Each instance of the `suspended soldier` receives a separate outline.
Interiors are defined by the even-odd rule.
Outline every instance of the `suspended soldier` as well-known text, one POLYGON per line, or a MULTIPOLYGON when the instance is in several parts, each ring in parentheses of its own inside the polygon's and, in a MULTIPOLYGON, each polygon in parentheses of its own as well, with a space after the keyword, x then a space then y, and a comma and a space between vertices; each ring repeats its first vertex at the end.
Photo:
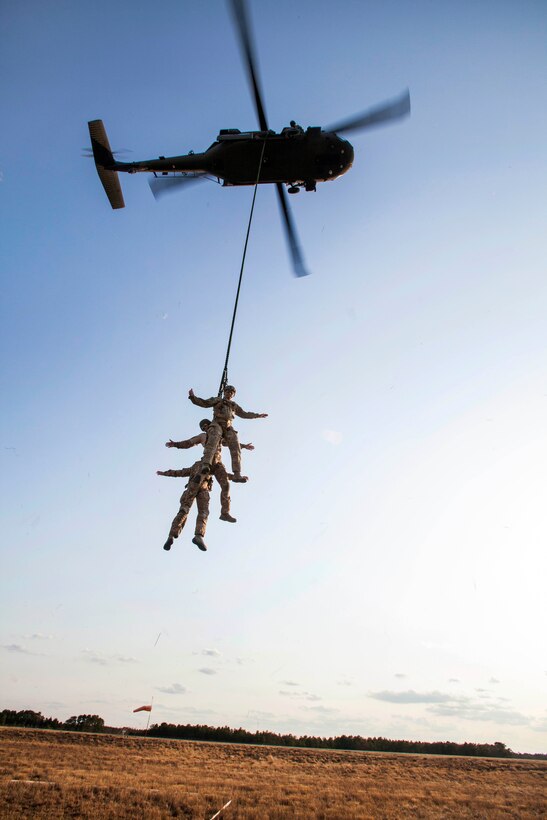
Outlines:
POLYGON ((233 399, 237 390, 231 385, 225 385, 223 392, 223 397, 213 397, 205 400, 194 395, 193 389, 189 390, 189 399, 195 405, 206 408, 213 407, 213 419, 208 430, 207 439, 204 450, 203 461, 204 465, 212 465, 214 455, 222 438, 230 450, 232 465, 233 481, 244 482, 249 479, 241 474, 241 449, 238 438, 237 432, 233 427, 233 421, 236 415, 241 418, 254 419, 267 417, 268 413, 256 413, 244 411, 233 399))
MULTIPOLYGON (((236 519, 230 514, 230 489, 229 476, 222 461, 221 445, 227 446, 223 439, 218 445, 211 466, 211 474, 219 484, 221 493, 221 512, 220 519, 232 523, 236 523, 236 519)), ((203 419, 199 425, 203 432, 186 440, 178 441, 169 440, 165 446, 170 448, 188 449, 199 444, 205 447, 211 426, 211 422, 207 419, 203 419)), ((158 471, 158 475, 169 476, 179 476, 180 471, 176 470, 168 470, 166 471, 158 471)), ((252 443, 240 445, 242 449, 254 450, 252 443)))
POLYGON ((194 537, 191 541, 203 551, 207 550, 204 538, 209 512, 209 501, 212 484, 212 478, 210 474, 204 471, 203 461, 197 461, 189 468, 184 468, 180 470, 160 471, 156 474, 190 478, 180 499, 180 508, 172 523, 168 538, 164 545, 164 550, 170 550, 174 540, 179 536, 186 523, 192 505, 195 499, 197 504, 197 517, 194 537))

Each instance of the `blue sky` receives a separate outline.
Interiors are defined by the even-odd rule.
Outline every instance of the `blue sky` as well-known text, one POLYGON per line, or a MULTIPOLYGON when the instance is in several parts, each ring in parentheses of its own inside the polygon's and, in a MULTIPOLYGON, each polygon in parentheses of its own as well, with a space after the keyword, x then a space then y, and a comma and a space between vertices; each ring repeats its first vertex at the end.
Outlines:
POLYGON ((161 550, 183 485, 154 471, 192 462, 193 455, 164 449, 165 440, 194 435, 203 413, 186 401, 187 389, 211 396, 219 383, 252 190, 203 185, 155 203, 144 175, 122 178, 126 209, 112 213, 91 162, 81 157, 89 119, 103 118, 113 148, 130 148, 130 160, 206 149, 222 127, 255 128, 256 121, 226 3, 210 0, 200 3, 4 3, 2 10, 2 184, 2 463, 1 684, 6 708, 32 707, 60 717, 97 711, 108 723, 141 725, 130 710, 154 697, 153 719, 323 734, 346 732, 424 739, 504 741, 517 750, 545 751, 544 492, 547 458, 546 307, 546 11, 544 3, 253 2, 251 12, 270 127, 326 125, 410 88, 413 116, 403 123, 351 138, 356 162, 346 177, 290 199, 311 277, 292 278, 273 189, 259 189, 230 370, 240 404, 270 417, 238 424, 241 438, 257 447, 243 458, 251 482, 232 488, 235 527, 219 521, 214 493, 205 555, 191 545, 192 520, 169 555, 161 550))

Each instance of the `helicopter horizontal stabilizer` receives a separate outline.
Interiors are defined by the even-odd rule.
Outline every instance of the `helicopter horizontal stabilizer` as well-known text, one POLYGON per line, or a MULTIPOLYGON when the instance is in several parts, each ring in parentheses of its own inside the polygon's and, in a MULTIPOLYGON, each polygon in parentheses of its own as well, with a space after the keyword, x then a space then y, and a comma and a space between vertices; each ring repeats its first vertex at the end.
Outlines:
POLYGON ((111 167, 116 164, 102 120, 95 120, 88 123, 94 160, 99 177, 111 205, 113 209, 120 209, 125 207, 123 196, 119 179, 118 172, 111 167))

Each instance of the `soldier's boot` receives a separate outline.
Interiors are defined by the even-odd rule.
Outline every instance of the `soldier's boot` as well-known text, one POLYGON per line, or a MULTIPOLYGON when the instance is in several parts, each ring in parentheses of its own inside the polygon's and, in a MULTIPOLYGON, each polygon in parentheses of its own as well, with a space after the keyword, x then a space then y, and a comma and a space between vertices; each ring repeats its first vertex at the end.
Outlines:
POLYGON ((192 541, 199 549, 203 551, 207 551, 207 547, 201 535, 195 535, 192 541))
POLYGON ((232 523, 236 523, 237 519, 232 516, 228 513, 223 513, 219 516, 220 520, 232 523))
POLYGON ((245 483, 249 480, 247 476, 240 475, 242 474, 240 473, 235 472, 229 475, 231 481, 238 483, 245 483))
POLYGON ((172 545, 173 545, 173 540, 174 540, 170 535, 164 545, 163 549, 167 551, 169 551, 170 550, 172 545))

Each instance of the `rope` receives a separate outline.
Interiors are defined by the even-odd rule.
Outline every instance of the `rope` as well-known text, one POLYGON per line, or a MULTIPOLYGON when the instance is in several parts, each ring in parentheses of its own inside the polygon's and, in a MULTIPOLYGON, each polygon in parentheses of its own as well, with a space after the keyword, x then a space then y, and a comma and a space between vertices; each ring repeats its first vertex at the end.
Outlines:
POLYGON ((255 184, 244 246, 238 283, 227 349, 224 367, 219 388, 218 395, 220 397, 224 388, 228 381, 228 364, 237 311, 240 292, 245 262, 248 243, 253 216, 258 184, 259 184, 260 175, 265 147, 266 143, 266 139, 264 139, 259 163, 257 176, 255 184))

